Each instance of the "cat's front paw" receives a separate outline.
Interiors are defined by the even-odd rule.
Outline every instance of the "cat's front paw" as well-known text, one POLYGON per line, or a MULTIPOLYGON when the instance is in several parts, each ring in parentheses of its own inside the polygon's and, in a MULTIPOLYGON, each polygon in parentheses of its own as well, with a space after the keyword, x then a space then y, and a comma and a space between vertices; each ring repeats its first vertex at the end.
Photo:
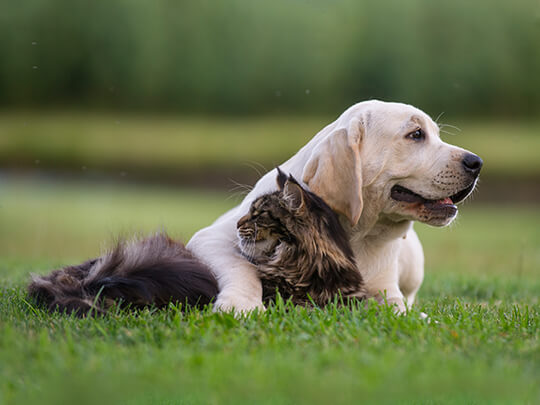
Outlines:
POLYGON ((214 305, 214 312, 229 312, 233 311, 237 315, 244 315, 255 310, 264 311, 265 308, 261 300, 247 297, 232 295, 219 294, 216 301, 214 305))

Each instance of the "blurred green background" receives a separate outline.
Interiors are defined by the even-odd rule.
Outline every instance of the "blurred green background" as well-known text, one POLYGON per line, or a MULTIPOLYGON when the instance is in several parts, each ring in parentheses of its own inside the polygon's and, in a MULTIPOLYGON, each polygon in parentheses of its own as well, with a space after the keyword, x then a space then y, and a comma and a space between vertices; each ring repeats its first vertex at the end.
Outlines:
POLYGON ((436 384, 443 379, 454 395, 475 379, 498 399, 492 387, 526 394, 540 377, 538 316, 540 289, 540 7, 538 0, 400 0, 287 0, 174 1, 170 0, 26 0, 0 2, 0 404, 29 395, 37 400, 73 391, 74 398, 65 403, 95 403, 105 380, 117 389, 132 371, 142 378, 124 385, 145 387, 163 380, 176 386, 176 375, 205 376, 196 384, 179 385, 203 400, 170 402, 174 403, 235 403, 244 394, 270 399, 266 403, 301 403, 287 389, 308 403, 343 394, 347 388, 407 392, 413 386, 427 398, 440 392, 436 384), (323 322, 307 310, 307 318, 269 314, 266 319, 278 329, 265 329, 258 317, 246 324, 227 318, 166 313, 115 317, 95 322, 42 314, 25 301, 23 289, 30 272, 41 273, 97 255, 118 237, 164 229, 184 241, 236 204, 261 174, 284 161, 351 104, 373 98, 414 104, 442 123, 442 139, 478 153, 485 162, 477 192, 465 203, 457 220, 446 230, 416 224, 426 252, 426 278, 416 307, 441 321, 428 324, 413 315, 394 324, 390 313, 355 325, 350 319, 338 321, 335 312, 320 312, 323 322), (298 388, 290 373, 303 378, 311 397, 298 388), (222 397, 203 388, 211 380, 222 397), (276 381, 276 389, 266 387, 268 381, 276 381), (162 320, 172 315, 175 325, 162 320))
POLYGON ((381 98, 410 103, 436 115, 443 111, 471 116, 508 115, 531 116, 540 108, 540 57, 538 46, 540 27, 540 6, 535 0, 425 1, 293 0, 166 1, 118 0, 113 1, 27 0, 22 4, 4 1, 0 7, 0 103, 5 106, 36 106, 51 105, 183 112, 234 114, 283 113, 336 114, 355 102, 369 98, 381 98))
MULTIPOLYGON (((63 209, 63 222, 74 228, 69 232, 57 223, 53 228, 37 229, 37 212, 76 203, 75 195, 114 196, 122 191, 132 194, 134 215, 124 220, 133 231, 172 224, 178 217, 194 219, 180 233, 184 239, 238 201, 243 193, 262 173, 287 159, 316 133, 351 104, 371 98, 412 103, 443 123, 442 138, 478 153, 486 161, 473 205, 506 204, 536 208, 540 200, 540 4, 536 1, 351 1, 268 1, 250 0, 212 1, 119 0, 115 1, 29 0, 22 3, 0 2, 0 186, 0 230, 0 255, 24 258, 29 250, 53 258, 89 255, 107 234, 119 233, 119 223, 97 233, 85 232, 113 207, 103 201, 93 220, 63 209), (180 209, 160 221, 143 224, 135 202, 148 196, 176 192, 180 209), (66 235, 89 249, 62 249, 66 235), (217 208, 210 214, 190 214, 207 203, 217 208), (35 238, 39 232, 52 235, 46 238, 35 238), (26 203, 39 207, 22 211, 26 203)), ((121 217, 122 207, 116 207, 111 217, 121 217)))
POLYGON ((242 194, 262 173, 287 159, 329 122, 354 102, 374 98, 414 104, 442 122, 443 139, 477 152, 485 161, 481 182, 472 204, 528 206, 535 216, 540 197, 540 4, 536 1, 351 1, 269 1, 249 0, 213 1, 118 1, 29 0, 22 3, 2 2, 0 8, 0 191, 4 197, 0 201, 0 255, 25 258, 29 251, 58 259, 90 255, 108 234, 116 234, 127 222, 131 231, 171 225, 179 218, 191 219, 179 233, 185 239, 240 199, 242 194), (143 207, 136 202, 160 193, 177 195, 178 209, 167 217, 145 223, 138 210, 160 211, 156 203, 143 207), (106 200, 124 192, 132 196, 131 215, 120 224, 108 219, 109 229, 95 227, 106 217, 122 217, 123 208, 106 200), (67 208, 100 196, 104 199, 92 216, 67 208), (38 214, 54 217, 62 206, 62 221, 49 221, 47 227, 39 228, 38 214), (199 210, 208 205, 216 209, 199 210), (71 245, 88 246, 80 250, 71 245))

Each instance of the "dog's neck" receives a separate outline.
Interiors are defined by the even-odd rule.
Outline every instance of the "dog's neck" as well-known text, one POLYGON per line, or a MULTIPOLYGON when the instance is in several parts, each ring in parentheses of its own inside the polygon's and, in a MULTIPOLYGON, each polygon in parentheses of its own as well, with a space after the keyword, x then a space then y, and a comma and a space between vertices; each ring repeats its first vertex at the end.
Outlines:
POLYGON ((375 221, 366 217, 360 219, 359 223, 353 227, 349 226, 348 230, 350 237, 350 243, 355 255, 358 268, 366 283, 370 283, 374 279, 387 272, 391 267, 397 265, 394 259, 398 257, 396 251, 400 249, 401 244, 400 241, 406 236, 412 225, 412 221, 407 220, 396 222, 384 217, 375 218, 375 221))
POLYGON ((413 221, 405 220, 396 222, 385 217, 368 218, 367 216, 363 218, 361 217, 359 222, 353 228, 345 217, 342 219, 342 223, 349 234, 352 242, 357 243, 360 241, 366 241, 371 239, 375 239, 380 242, 386 242, 405 237, 410 228, 412 227, 413 221))
POLYGON ((356 242, 364 241, 365 242, 371 239, 375 239, 379 242, 387 242, 404 237, 412 225, 412 221, 403 219, 397 221, 393 218, 387 217, 383 212, 384 197, 379 192, 375 192, 369 187, 364 190, 364 206, 359 220, 357 224, 353 226, 344 217, 342 223, 350 225, 344 228, 349 232, 351 241, 356 242))

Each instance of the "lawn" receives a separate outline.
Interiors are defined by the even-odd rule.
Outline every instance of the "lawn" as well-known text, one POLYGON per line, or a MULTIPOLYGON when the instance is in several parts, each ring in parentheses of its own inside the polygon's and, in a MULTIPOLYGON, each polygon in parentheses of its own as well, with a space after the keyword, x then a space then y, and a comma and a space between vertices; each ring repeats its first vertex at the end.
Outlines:
POLYGON ((0 403, 81 404, 107 403, 143 404, 264 403, 269 404, 358 403, 537 403, 540 399, 539 297, 540 293, 540 213, 536 206, 499 206, 465 205, 456 224, 444 230, 417 226, 426 252, 426 279, 415 310, 405 317, 377 307, 345 309, 331 306, 325 310, 294 308, 281 304, 241 320, 227 314, 213 314, 209 311, 183 313, 173 306, 165 311, 146 310, 135 314, 118 311, 99 319, 79 319, 45 313, 26 300, 23 287, 29 272, 38 272, 93 256, 118 233, 146 232, 165 227, 172 235, 185 239, 236 203, 239 197, 223 193, 113 185, 23 181, 9 177, 0 181, 0 403), (422 320, 418 311, 429 313, 431 321, 422 320))

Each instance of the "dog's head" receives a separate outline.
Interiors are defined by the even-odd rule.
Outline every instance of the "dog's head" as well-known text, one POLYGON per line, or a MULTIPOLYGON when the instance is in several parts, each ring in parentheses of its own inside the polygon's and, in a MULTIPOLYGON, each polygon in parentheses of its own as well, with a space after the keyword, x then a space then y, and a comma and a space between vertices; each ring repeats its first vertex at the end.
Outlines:
POLYGON ((423 112, 409 105, 376 101, 368 101, 356 105, 345 111, 339 119, 324 129, 315 139, 315 145, 304 168, 302 178, 312 191, 319 195, 336 211, 346 216, 354 226, 363 215, 383 217, 393 221, 416 220, 435 226, 447 226, 457 215, 457 204, 465 199, 475 187, 483 161, 471 152, 441 141, 438 125, 423 112))

